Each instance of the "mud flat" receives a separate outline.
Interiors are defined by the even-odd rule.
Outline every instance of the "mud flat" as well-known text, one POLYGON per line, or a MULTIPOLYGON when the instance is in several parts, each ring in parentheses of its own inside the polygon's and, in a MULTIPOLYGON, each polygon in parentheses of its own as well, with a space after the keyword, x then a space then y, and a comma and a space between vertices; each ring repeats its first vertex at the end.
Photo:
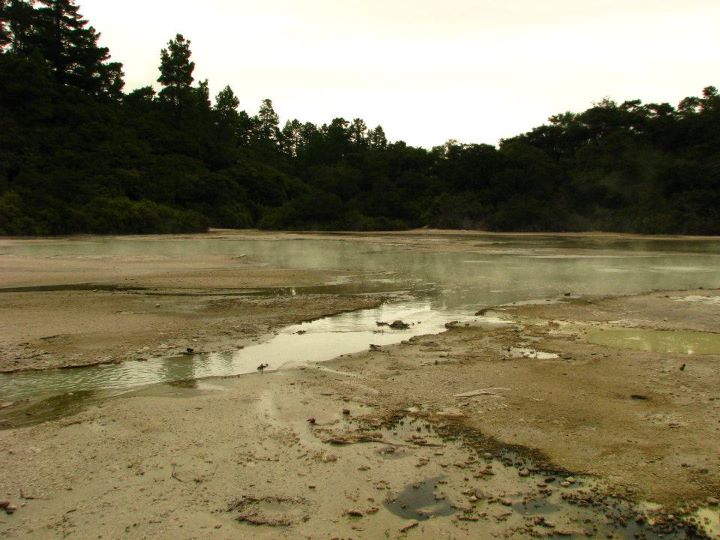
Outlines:
MULTIPOLYGON (((343 290, 339 283, 352 284, 354 272, 350 269, 305 271, 262 264, 243 255, 213 254, 196 255, 181 248, 183 237, 147 237, 143 252, 130 255, 94 248, 98 241, 90 237, 67 240, 68 249, 60 255, 34 252, 33 247, 42 247, 63 240, 3 240, 0 244, 27 248, 25 252, 0 254, 0 372, 71 367, 171 356, 192 349, 198 352, 236 350, 283 326, 341 312, 377 306, 383 297, 331 293, 343 290), (154 253, 154 244, 172 242, 179 245, 171 255, 154 253)), ((101 246, 113 241, 104 237, 101 246)))
MULTIPOLYGON (((718 290, 693 290, 610 297, 562 296, 550 302, 476 306, 481 314, 438 335, 422 336, 298 369, 150 386, 117 396, 65 396, 50 421, 0 431, 0 502, 7 502, 12 513, 0 514, 0 535, 13 538, 28 537, 279 538, 465 538, 506 537, 715 538, 719 536, 720 460, 720 354, 711 348, 720 322, 718 290), (702 335, 709 347, 700 354, 678 346, 702 335), (632 334, 598 343, 597 334, 620 331, 632 334), (663 331, 662 339, 646 338, 663 331)), ((264 297, 237 296, 223 283, 220 299, 195 282, 191 288, 202 296, 173 297, 171 313, 157 319, 145 340, 177 323, 175 336, 194 335, 188 328, 209 328, 202 346, 222 346, 221 332, 235 317, 263 327, 246 335, 251 340, 290 322, 380 301, 378 296, 323 295, 264 297), (206 303, 227 301, 232 308, 211 324, 206 303), (181 298, 202 299, 183 316, 181 298)), ((156 318, 154 302, 131 290, 42 291, 42 294, 87 294, 73 326, 61 332, 87 339, 82 327, 105 318, 101 313, 81 318, 106 294, 102 313, 112 316, 114 302, 147 303, 142 322, 156 318)), ((318 275, 248 266, 248 272, 298 273, 282 286, 328 284, 353 272, 318 275)), ((107 323, 95 351, 106 351, 149 322, 127 327, 107 323), (128 334, 114 339, 114 330, 128 334)), ((45 318, 24 338, 36 346, 53 318, 45 318)), ((163 274, 137 280, 137 286, 163 289, 163 274)), ((29 302, 37 293, 5 292, 15 302, 29 302)), ((0 410, 0 418, 12 416, 13 404, 0 410)), ((154 344, 186 342, 162 336, 154 344)), ((230 340, 245 339, 243 327, 230 340)), ((14 312, 22 314, 29 304, 21 303, 14 312)), ((132 342, 133 355, 144 342, 132 342)), ((235 268, 239 280, 246 270, 235 268)))

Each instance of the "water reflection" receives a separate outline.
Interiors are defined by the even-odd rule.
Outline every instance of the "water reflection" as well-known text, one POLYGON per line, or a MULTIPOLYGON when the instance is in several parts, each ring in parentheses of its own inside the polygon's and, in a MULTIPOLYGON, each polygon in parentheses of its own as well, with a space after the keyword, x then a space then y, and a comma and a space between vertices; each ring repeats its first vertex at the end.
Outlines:
POLYGON ((21 372, 0 376, 0 396, 7 401, 92 390, 126 389, 149 384, 212 377, 221 377, 255 372, 260 364, 268 364, 267 371, 291 368, 310 362, 326 361, 341 355, 367 350, 369 344, 385 345, 398 342, 416 335, 439 333, 449 320, 467 320, 475 318, 465 313, 434 309, 429 300, 420 300, 342 314, 287 327, 267 341, 234 352, 188 355, 145 361, 134 361, 83 368, 51 370, 40 372, 21 372), (377 326, 377 321, 393 321, 400 319, 410 324, 409 329, 395 330, 377 326))

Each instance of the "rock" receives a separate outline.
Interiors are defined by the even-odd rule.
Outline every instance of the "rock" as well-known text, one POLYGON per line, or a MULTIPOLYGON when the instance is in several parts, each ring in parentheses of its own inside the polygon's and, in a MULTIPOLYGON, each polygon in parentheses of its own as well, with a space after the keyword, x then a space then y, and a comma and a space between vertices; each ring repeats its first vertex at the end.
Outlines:
POLYGON ((307 419, 307 422, 312 425, 315 425, 316 423, 316 419, 313 417, 311 417, 307 419))
POLYGON ((0 509, 5 509, 11 506, 11 502, 8 500, 0 500, 0 509))
POLYGON ((554 529, 553 534, 557 536, 570 537, 576 537, 585 536, 584 531, 571 529, 554 529))
POLYGON ((324 454, 321 459, 323 463, 332 463, 337 462, 338 459, 336 455, 332 454, 324 454))
POLYGON ((492 459, 493 457, 493 455, 489 452, 485 452, 483 455, 484 458, 487 459, 492 459))
POLYGON ((720 501, 718 498, 712 497, 708 497, 707 500, 707 504, 711 506, 716 506, 720 505, 720 501))
POLYGON ((389 324, 390 328, 398 330, 402 330, 410 328, 410 325, 406 323, 401 320, 396 320, 389 324))
POLYGON ((419 523, 418 521, 412 521, 400 527, 399 532, 404 533, 415 527, 417 527, 419 523))
POLYGON ((574 477, 570 476, 565 479, 565 481, 571 484, 575 483, 575 481, 576 481, 574 477))
POLYGON ((371 351, 376 351, 376 352, 381 350, 381 346, 379 345, 374 344, 370 344, 369 349, 371 351))
POLYGON ((566 488, 571 486, 571 483, 567 481, 564 481, 560 483, 561 486, 566 488))
POLYGON ((345 515, 358 518, 363 517, 364 515, 362 511, 355 509, 345 510, 345 515))
POLYGON ((523 477, 527 477, 530 476, 530 472, 527 468, 523 468, 518 471, 519 476, 523 477))
POLYGON ((13 514, 18 508, 17 506, 13 504, 10 504, 4 508, 7 514, 13 514))
POLYGON ((466 398, 482 396, 489 396, 496 395, 495 393, 488 390, 475 390, 453 395, 458 398, 466 398))
POLYGON ((499 501, 503 506, 512 506, 512 502, 510 499, 504 498, 499 501))
POLYGON ((349 409, 343 409, 342 412, 343 415, 348 416, 352 413, 351 412, 349 409))

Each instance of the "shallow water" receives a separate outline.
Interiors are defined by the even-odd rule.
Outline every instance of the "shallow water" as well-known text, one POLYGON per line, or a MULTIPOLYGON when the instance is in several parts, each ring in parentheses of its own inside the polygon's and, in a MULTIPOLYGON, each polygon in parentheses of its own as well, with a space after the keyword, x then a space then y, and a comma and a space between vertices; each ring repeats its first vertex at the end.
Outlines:
POLYGON ((94 390, 125 389, 149 384, 255 373, 260 364, 268 364, 265 373, 299 366, 312 362, 326 361, 341 355, 359 352, 367 349, 370 344, 385 345, 401 341, 416 335, 442 332, 450 314, 454 320, 471 319, 468 315, 434 310, 429 301, 416 301, 351 312, 296 325, 288 326, 265 342, 228 353, 197 354, 139 361, 134 360, 116 364, 110 364, 81 368, 20 372, 0 377, 0 394, 3 400, 13 401, 25 398, 94 390), (411 325, 407 330, 397 330, 377 326, 378 321, 392 321, 401 319, 411 325))
MULTIPOLYGON (((0 241, 0 257, 27 254, 50 258, 62 256, 90 260, 102 257, 191 257, 223 255, 272 266, 305 269, 333 269, 364 277, 358 282, 348 283, 344 280, 306 290, 287 287, 269 290, 230 289, 222 294, 254 295, 386 292, 404 292, 415 300, 340 315, 285 328, 267 342, 227 354, 205 354, 66 370, 0 375, 0 401, 11 401, 31 397, 36 399, 78 391, 121 390, 147 384, 250 373, 261 363, 267 363, 269 371, 325 360, 366 349, 371 344, 393 344, 415 335, 439 333, 450 320, 467 320, 480 308, 504 303, 563 298, 565 294, 626 294, 658 289, 720 288, 720 241, 708 241, 526 236, 493 236, 480 234, 463 238, 465 248, 437 252, 415 251, 400 243, 372 243, 332 237, 257 240, 228 237, 191 236, 184 238, 102 237, 26 242, 0 241), (407 330, 380 329, 375 323, 399 319, 415 323, 407 330)), ((446 238, 428 238, 425 244, 453 241, 446 238)), ((101 288, 103 284, 82 284, 78 288, 101 288)))
POLYGON ((720 334, 707 332, 673 330, 673 331, 627 328, 609 328, 605 329, 594 329, 588 332, 587 338, 590 343, 612 347, 664 353, 677 353, 691 355, 699 355, 720 354, 720 334))

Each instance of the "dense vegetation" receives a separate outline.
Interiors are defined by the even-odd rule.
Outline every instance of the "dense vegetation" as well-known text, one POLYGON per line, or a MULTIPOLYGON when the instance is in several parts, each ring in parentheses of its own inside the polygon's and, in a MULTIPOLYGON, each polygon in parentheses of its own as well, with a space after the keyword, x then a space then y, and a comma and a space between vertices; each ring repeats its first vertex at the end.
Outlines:
POLYGON ((548 124, 494 146, 450 143, 430 150, 387 141, 381 126, 369 129, 362 120, 337 118, 322 127, 292 119, 281 128, 271 101, 266 99, 254 117, 239 109, 239 100, 228 86, 211 101, 207 81, 194 81, 190 42, 179 34, 161 51, 157 94, 151 85, 124 93, 122 65, 110 61, 109 51, 98 43, 99 34, 83 19, 74 0, 0 0, 0 235, 38 235, 82 232, 119 233, 200 231, 209 227, 307 229, 394 229, 422 226, 522 231, 604 230, 655 233, 720 234, 720 98, 715 87, 706 87, 701 97, 687 97, 678 105, 603 100, 582 113, 564 113, 551 117, 548 124))

